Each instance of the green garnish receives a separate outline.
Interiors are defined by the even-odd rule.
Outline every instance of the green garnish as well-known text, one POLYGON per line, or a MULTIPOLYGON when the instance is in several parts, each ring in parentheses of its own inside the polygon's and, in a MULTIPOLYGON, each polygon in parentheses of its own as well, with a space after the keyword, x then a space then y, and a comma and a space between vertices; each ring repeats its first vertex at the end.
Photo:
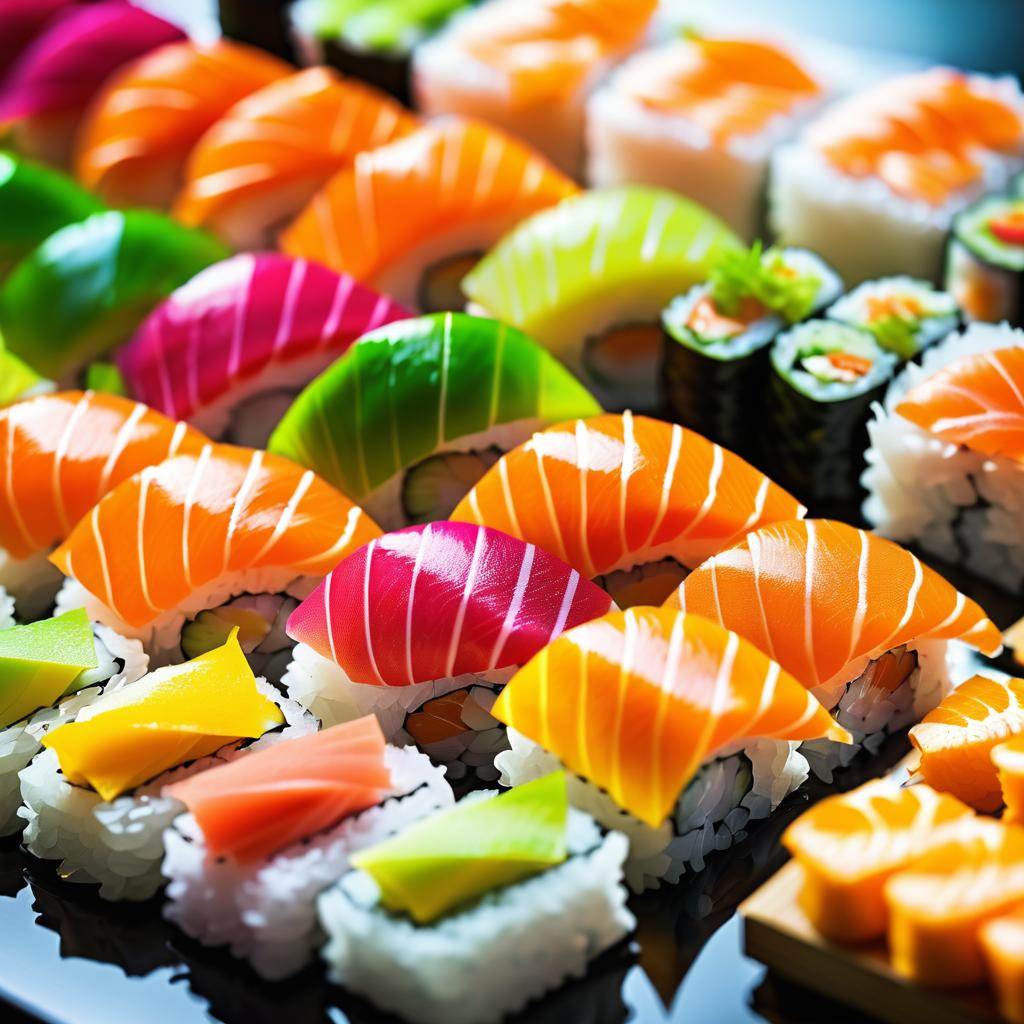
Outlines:
POLYGON ((920 321, 915 319, 907 319, 894 314, 862 324, 876 339, 881 347, 905 360, 913 357, 918 350, 917 337, 920 321))
POLYGON ((757 240, 749 250, 734 251, 724 248, 710 272, 711 293, 716 309, 728 316, 736 316, 744 299, 753 297, 764 307, 775 312, 792 324, 807 318, 813 308, 822 282, 812 274, 787 274, 783 253, 775 247, 764 250, 761 242, 757 240))
POLYGON ((85 385, 87 389, 96 392, 120 396, 127 396, 127 387, 123 377, 117 366, 111 363, 98 361, 92 363, 87 367, 85 375, 85 385))

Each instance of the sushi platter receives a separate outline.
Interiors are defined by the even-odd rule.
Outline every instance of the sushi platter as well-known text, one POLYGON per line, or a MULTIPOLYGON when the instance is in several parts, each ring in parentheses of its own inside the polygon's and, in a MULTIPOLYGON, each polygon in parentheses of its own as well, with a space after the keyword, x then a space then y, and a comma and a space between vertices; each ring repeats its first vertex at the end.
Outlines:
POLYGON ((144 0, 0 0, 0 1017, 17 1021, 484 1024, 851 1021, 1024 1022, 1024 583, 1024 89, 1013 75, 848 50, 769 26, 680 21, 677 5, 644 0, 220 0, 212 19, 144 0))

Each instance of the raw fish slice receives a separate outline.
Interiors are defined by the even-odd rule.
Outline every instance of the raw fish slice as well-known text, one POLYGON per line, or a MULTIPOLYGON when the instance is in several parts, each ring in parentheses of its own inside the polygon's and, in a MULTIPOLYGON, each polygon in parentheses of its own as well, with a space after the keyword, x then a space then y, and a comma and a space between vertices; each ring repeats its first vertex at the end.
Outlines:
POLYGON ((159 620, 202 588, 259 570, 289 570, 295 577, 324 575, 343 557, 380 533, 364 513, 314 474, 282 458, 263 452, 223 445, 205 445, 198 454, 180 455, 148 468, 122 482, 99 502, 50 558, 57 567, 74 578, 118 620, 137 630, 159 620))
POLYGON ((83 516, 109 491, 142 469, 179 454, 198 453, 206 442, 202 435, 182 423, 175 422, 134 401, 115 396, 76 391, 35 396, 0 411, 0 522, 0 546, 16 559, 24 559, 64 539, 83 516))
POLYGON ((2 89, 5 77, 20 55, 38 35, 42 33, 49 22, 65 8, 73 7, 78 0, 6 0, 0 8, 0 89, 2 89))
POLYGON ((986 455, 1002 456, 1024 462, 1024 349, 1004 348, 967 356, 943 368, 911 389, 894 408, 896 413, 944 441, 969 448, 986 455))
POLYGON ((805 510, 795 499, 739 457, 683 427, 628 413, 608 414, 553 426, 508 453, 481 479, 454 511, 451 519, 478 523, 508 532, 557 554, 589 579, 645 562, 668 557, 691 569, 716 552, 742 538, 746 532, 773 521, 800 516, 805 510))
POLYGON ((799 682, 743 639, 706 619, 665 609, 637 608, 612 613, 564 633, 516 673, 492 709, 493 716, 556 755, 565 766, 606 791, 620 806, 653 828, 659 828, 700 766, 724 748, 759 737, 794 740, 824 737, 844 742, 849 736, 799 682))
POLYGON ((242 862, 259 860, 330 827, 350 815, 377 804, 392 782, 384 761, 385 741, 376 717, 370 716, 266 748, 247 757, 190 777, 165 789, 165 794, 182 801, 197 820, 209 851, 216 857, 228 856, 242 862))
POLYGON ((63 774, 74 784, 90 786, 107 802, 177 765, 205 756, 240 738, 256 738, 285 721, 279 709, 257 689, 255 679, 234 634, 225 645, 185 664, 159 669, 137 681, 98 698, 75 721, 48 732, 42 743, 57 753, 63 774))
POLYGON ((852 792, 833 796, 815 805, 787 829, 782 841, 805 871, 799 902, 815 929, 832 942, 861 943, 884 936, 889 919, 883 893, 886 880, 928 851, 960 835, 976 820, 972 810, 953 797, 937 792, 924 784, 902 789, 887 778, 866 783, 852 792))
POLYGON ((665 604, 711 618, 750 640, 810 688, 828 685, 848 674, 850 667, 920 639, 959 639, 992 656, 1001 648, 1001 635, 982 609, 913 555, 895 543, 833 520, 775 522, 755 531, 693 572, 665 604))
POLYGON ((76 145, 74 165, 78 180, 112 204, 122 206, 139 205, 168 206, 180 188, 185 159, 203 134, 239 100, 292 71, 289 65, 257 49, 224 40, 203 45, 188 41, 161 47, 120 71, 106 82, 83 120, 76 145))
POLYGON ((987 965, 990 981, 999 999, 1000 1014, 1011 1024, 1024 1024, 1024 907, 1007 916, 994 919, 981 928, 981 941, 987 965))
POLYGON ((343 561, 290 616, 287 634, 340 665, 354 682, 400 686, 522 664, 563 631, 609 611, 610 597, 548 552, 494 530, 457 523, 440 522, 399 531, 375 540, 343 561))
POLYGON ((380 887, 382 904, 392 911, 408 913, 417 924, 428 924, 449 911, 497 888, 508 886, 563 862, 567 858, 566 831, 569 810, 565 776, 560 771, 487 799, 466 799, 453 808, 417 822, 398 835, 352 858, 352 865, 370 874, 380 887))
POLYGON ((1002 821, 1019 825, 1024 823, 1024 735, 1018 733, 1010 739, 994 747, 991 751, 991 760, 998 774, 998 781, 1006 808, 1002 821))

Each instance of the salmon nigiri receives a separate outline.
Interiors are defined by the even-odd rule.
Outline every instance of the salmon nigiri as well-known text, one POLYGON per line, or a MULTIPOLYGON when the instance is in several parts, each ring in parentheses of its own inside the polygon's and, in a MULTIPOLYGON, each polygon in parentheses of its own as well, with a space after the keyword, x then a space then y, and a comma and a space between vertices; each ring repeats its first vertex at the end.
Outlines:
POLYGON ((547 551, 494 530, 458 523, 439 522, 386 534, 346 558, 291 615, 286 630, 299 644, 283 682, 291 695, 327 724, 373 711, 381 718, 387 738, 408 736, 436 759, 447 764, 453 779, 472 767, 482 779, 494 780, 493 755, 504 746, 504 732, 488 712, 496 693, 513 671, 564 630, 609 611, 610 597, 547 551))
POLYGON ((242 646, 260 668, 269 670, 274 655, 286 649, 282 623, 296 601, 288 595, 303 596, 343 557, 380 533, 364 513, 312 472, 265 452, 207 443, 200 451, 170 458, 123 481, 98 503, 50 558, 70 578, 57 601, 62 607, 85 606, 93 618, 143 640, 155 664, 197 656, 222 643, 232 628, 239 627, 242 646))
MULTIPOLYGON (((909 552, 871 533, 829 520, 804 520, 769 524, 712 558, 690 575, 666 604, 714 619, 753 642, 806 685, 863 744, 879 742, 884 732, 905 726, 936 705, 951 684, 946 645, 957 639, 991 655, 1001 648, 1001 634, 981 608, 909 552)), ((833 749, 815 752, 814 769, 827 779, 836 758, 845 752, 833 749)))
POLYGON ((456 507, 451 518, 497 528, 553 551, 587 578, 599 578, 620 606, 661 603, 689 570, 761 525, 803 515, 804 509, 793 497, 739 457, 684 427, 628 413, 603 415, 559 424, 535 435, 499 460, 456 507))
POLYGON ((174 206, 175 215, 189 225, 207 227, 240 249, 274 248, 276 230, 292 219, 319 188, 334 172, 351 165, 358 153, 406 135, 416 127, 415 118, 391 98, 355 80, 342 79, 327 68, 311 68, 274 82, 237 103, 202 137, 188 160, 184 186, 174 206))
POLYGON ((107 493, 134 473, 174 455, 198 452, 206 439, 198 432, 128 399, 91 392, 70 391, 36 396, 0 410, 0 520, 0 583, 16 595, 22 615, 34 616, 50 604, 60 582, 45 558, 52 546, 64 540, 81 518, 107 493))
POLYGON ((202 134, 238 100, 290 72, 289 65, 257 49, 224 40, 204 45, 189 41, 163 46, 123 69, 106 82, 84 118, 77 138, 74 167, 77 179, 112 205, 168 207, 180 187, 185 159, 202 134))
POLYGON ((562 765, 580 777, 570 779, 571 799, 605 825, 625 832, 632 839, 630 884, 640 889, 664 876, 675 881, 684 867, 702 868, 705 853, 728 846, 750 819, 763 818, 807 777, 807 762, 795 751, 796 741, 824 736, 843 742, 850 737, 796 679, 747 641, 705 618, 667 609, 636 608, 609 614, 566 632, 527 663, 513 678, 494 706, 493 714, 508 726, 511 749, 496 758, 506 783, 516 785, 562 765))
POLYGON ((576 192, 578 187, 523 142, 483 123, 452 118, 435 121, 406 138, 357 157, 352 167, 339 173, 325 186, 280 237, 283 251, 318 260, 427 311, 458 309, 466 303, 460 289, 461 275, 507 231, 526 217, 576 192))

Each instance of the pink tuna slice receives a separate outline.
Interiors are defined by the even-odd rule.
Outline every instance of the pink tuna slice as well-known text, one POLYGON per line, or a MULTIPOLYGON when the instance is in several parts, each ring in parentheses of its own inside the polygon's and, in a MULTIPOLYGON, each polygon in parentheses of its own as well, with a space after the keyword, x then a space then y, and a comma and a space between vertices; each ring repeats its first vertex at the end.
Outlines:
POLYGON ((106 0, 102 2, 72 6, 58 12, 45 28, 22 53, 5 78, 0 100, 0 122, 9 122, 37 115, 84 108, 106 79, 121 66, 159 46, 187 38, 181 30, 163 19, 121 0, 106 0))
POLYGON ((608 612, 613 607, 609 595, 550 553, 494 529, 465 523, 438 522, 386 534, 355 552, 339 564, 289 617, 288 635, 339 664, 353 681, 398 686, 523 664, 564 631, 608 612))
POLYGON ((51 19, 64 8, 75 6, 76 0, 4 0, 0 5, 0 81, 1 83, 21 53, 43 30, 51 19))
POLYGON ((119 352, 118 363, 132 396, 171 417, 187 420, 229 392, 234 384, 252 377, 274 364, 306 358, 322 351, 324 368, 345 351, 358 336, 390 322, 413 315, 410 310, 356 282, 351 276, 338 274, 318 264, 281 254, 239 254, 205 269, 171 295, 148 316, 130 342, 119 352))

